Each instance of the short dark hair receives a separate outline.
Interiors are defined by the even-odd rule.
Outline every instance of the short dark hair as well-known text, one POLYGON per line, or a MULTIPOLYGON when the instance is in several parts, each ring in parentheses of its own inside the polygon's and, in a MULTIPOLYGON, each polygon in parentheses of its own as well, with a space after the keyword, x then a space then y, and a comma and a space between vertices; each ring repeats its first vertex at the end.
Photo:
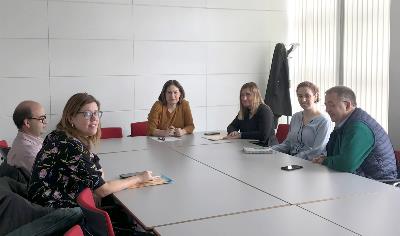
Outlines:
POLYGON ((185 97, 185 92, 181 84, 176 80, 168 80, 163 86, 162 90, 158 98, 159 101, 164 105, 168 104, 167 103, 166 98, 166 90, 167 90, 169 86, 173 85, 177 87, 179 90, 181 94, 179 99, 178 104, 180 104, 185 97))
POLYGON ((336 86, 329 89, 325 92, 325 94, 329 94, 336 93, 338 97, 344 100, 350 101, 355 108, 357 106, 356 97, 355 93, 349 87, 343 86, 336 86))
POLYGON ((13 115, 13 120, 18 129, 22 129, 24 122, 24 120, 32 117, 33 116, 31 107, 29 105, 26 100, 25 102, 21 102, 15 109, 13 115))
POLYGON ((305 82, 301 82, 298 86, 297 85, 296 92, 301 88, 303 87, 308 88, 312 91, 315 96, 316 94, 316 99, 315 101, 316 103, 319 102, 320 98, 319 94, 319 90, 318 86, 317 86, 311 82, 307 81, 303 81, 305 82))

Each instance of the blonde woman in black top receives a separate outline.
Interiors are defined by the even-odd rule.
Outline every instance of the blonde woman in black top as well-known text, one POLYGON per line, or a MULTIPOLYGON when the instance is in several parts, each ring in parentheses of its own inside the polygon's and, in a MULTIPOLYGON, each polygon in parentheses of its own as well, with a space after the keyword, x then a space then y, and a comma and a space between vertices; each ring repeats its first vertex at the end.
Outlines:
POLYGON ((256 139, 269 146, 277 143, 273 126, 273 114, 271 110, 263 101, 258 87, 255 82, 250 82, 243 85, 240 91, 240 109, 238 114, 227 128, 228 135, 225 137, 228 139, 256 139))

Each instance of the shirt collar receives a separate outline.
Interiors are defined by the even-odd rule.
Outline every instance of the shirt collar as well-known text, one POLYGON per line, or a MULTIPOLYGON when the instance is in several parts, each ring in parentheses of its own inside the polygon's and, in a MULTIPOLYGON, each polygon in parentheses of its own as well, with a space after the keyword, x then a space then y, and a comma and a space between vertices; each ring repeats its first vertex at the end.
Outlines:
POLYGON ((344 120, 337 124, 335 124, 335 128, 333 129, 338 129, 342 127, 344 124, 349 118, 354 111, 354 109, 344 120))

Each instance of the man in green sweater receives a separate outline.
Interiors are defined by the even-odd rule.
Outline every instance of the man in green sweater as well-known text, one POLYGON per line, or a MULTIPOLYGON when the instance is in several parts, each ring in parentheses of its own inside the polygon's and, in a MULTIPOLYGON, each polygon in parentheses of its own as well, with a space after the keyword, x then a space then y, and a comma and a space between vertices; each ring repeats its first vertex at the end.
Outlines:
POLYGON ((353 173, 373 179, 393 179, 397 178, 397 170, 393 147, 385 130, 367 113, 361 109, 357 108, 356 97, 354 93, 350 88, 343 86, 336 86, 326 91, 325 102, 327 112, 330 116, 332 121, 335 122, 335 129, 331 134, 326 148, 327 156, 319 156, 313 159, 313 162, 325 165, 333 169, 340 171, 353 173))

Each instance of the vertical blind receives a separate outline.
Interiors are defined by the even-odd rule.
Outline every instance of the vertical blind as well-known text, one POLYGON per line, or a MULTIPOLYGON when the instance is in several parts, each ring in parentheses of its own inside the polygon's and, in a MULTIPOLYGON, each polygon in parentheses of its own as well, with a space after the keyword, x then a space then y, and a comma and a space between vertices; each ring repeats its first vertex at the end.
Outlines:
MULTIPOLYGON (((390 0, 293 0, 289 0, 288 6, 289 30, 289 42, 300 43, 299 48, 290 55, 291 96, 296 97, 295 90, 296 85, 302 81, 311 81, 319 86, 321 93, 321 109, 324 109, 323 102, 324 91, 335 85, 344 85, 353 89, 357 96, 358 106, 370 113, 386 130, 388 117, 389 43, 389 20, 390 0)), ((294 99, 293 106, 295 111, 302 110, 294 99)))
POLYGON ((364 109, 372 116, 387 130, 388 122, 389 76, 390 18, 390 0, 348 0, 343 3, 344 20, 343 29, 343 85, 347 86, 353 89, 357 97, 358 106, 364 109))

